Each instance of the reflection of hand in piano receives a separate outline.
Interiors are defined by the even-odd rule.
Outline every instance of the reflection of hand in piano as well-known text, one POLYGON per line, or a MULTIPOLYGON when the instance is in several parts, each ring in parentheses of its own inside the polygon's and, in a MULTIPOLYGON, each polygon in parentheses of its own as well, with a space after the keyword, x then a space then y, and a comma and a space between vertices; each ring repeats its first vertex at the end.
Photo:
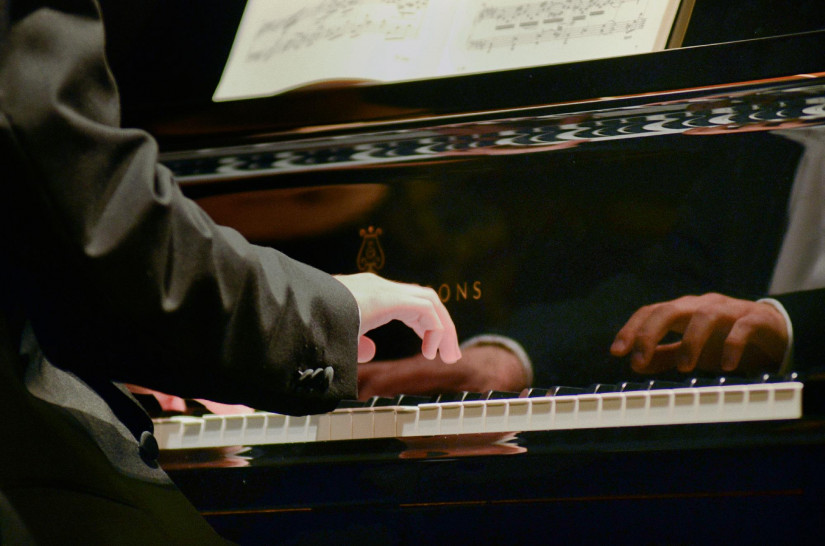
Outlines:
POLYGON ((738 368, 747 371, 775 371, 783 361, 789 341, 788 330, 784 317, 773 305, 728 297, 713 293, 700 296, 687 296, 661 303, 645 306, 635 312, 617 335, 611 351, 616 356, 624 356, 632 352, 631 362, 635 371, 645 373, 657 373, 675 368, 684 373, 692 372, 696 368, 707 370, 729 372, 738 368), (681 342, 659 344, 670 331, 682 334, 681 342))
POLYGON ((528 386, 529 380, 526 375, 524 366, 513 353, 501 346, 489 344, 464 347, 462 358, 450 366, 446 366, 438 359, 431 361, 424 359, 421 355, 390 361, 373 362, 360 365, 358 375, 359 398, 364 400, 374 396, 394 396, 400 394, 426 394, 450 392, 485 392, 493 390, 517 392, 528 386))
POLYGON ((141 400, 145 408, 150 414, 185 414, 207 412, 226 415, 251 413, 255 410, 243 405, 227 404, 201 399, 187 400, 178 396, 172 395, 131 384, 126 386, 134 395, 141 395, 141 400), (150 404, 146 404, 144 396, 152 397, 154 401, 150 404))

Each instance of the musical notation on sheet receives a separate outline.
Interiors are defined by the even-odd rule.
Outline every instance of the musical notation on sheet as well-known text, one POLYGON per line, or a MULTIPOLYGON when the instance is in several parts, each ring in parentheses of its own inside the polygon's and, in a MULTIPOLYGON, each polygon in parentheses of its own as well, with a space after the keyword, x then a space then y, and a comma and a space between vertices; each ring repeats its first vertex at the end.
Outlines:
POLYGON ((246 58, 248 62, 265 61, 274 55, 303 50, 336 42, 345 42, 367 38, 383 41, 403 41, 417 38, 424 23, 423 16, 429 0, 325 0, 296 10, 286 16, 262 21, 251 42, 246 58))
POLYGON ((469 49, 486 50, 502 47, 513 49, 524 46, 539 46, 548 42, 560 42, 567 44, 570 40, 620 34, 623 39, 632 39, 632 33, 644 30, 647 19, 645 15, 645 3, 638 0, 556 0, 555 1, 525 2, 498 7, 484 4, 475 17, 467 44, 469 49))
POLYGON ((492 71, 662 50, 681 0, 311 0, 302 5, 272 0, 248 0, 232 51, 214 99, 223 100, 265 96, 314 83, 334 81, 398 81, 492 71))

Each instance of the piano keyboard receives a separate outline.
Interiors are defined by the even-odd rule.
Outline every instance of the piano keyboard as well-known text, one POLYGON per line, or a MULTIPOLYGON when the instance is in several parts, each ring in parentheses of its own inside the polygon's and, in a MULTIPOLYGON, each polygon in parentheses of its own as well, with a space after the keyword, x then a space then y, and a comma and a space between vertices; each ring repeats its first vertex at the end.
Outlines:
POLYGON ((341 407, 327 414, 307 416, 292 416, 264 412, 230 415, 178 416, 155 419, 155 435, 162 450, 379 438, 617 427, 789 419, 799 418, 802 414, 802 383, 796 380, 770 383, 700 386, 663 388, 656 386, 621 390, 614 388, 570 389, 563 387, 547 391, 539 389, 510 397, 486 396, 466 396, 462 399, 432 402, 404 396, 388 406, 386 400, 350 407, 341 407))

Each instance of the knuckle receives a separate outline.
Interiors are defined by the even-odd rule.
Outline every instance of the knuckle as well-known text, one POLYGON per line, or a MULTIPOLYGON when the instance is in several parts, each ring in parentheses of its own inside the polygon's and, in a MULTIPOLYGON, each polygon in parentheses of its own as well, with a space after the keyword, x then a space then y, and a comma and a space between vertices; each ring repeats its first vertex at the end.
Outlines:
POLYGON ((729 336, 725 341, 725 346, 730 350, 740 353, 744 350, 747 343, 746 339, 733 335, 735 336, 729 336))
POLYGON ((643 347, 650 347, 655 345, 658 341, 654 333, 646 330, 642 330, 637 333, 636 338, 636 345, 643 347))

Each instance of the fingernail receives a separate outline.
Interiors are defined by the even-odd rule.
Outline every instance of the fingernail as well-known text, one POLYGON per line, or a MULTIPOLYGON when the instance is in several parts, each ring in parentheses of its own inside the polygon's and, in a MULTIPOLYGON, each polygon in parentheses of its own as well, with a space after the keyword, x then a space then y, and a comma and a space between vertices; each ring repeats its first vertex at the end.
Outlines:
POLYGON ((626 344, 621 340, 615 340, 611 346, 609 350, 613 353, 619 353, 619 354, 623 353, 626 347, 626 344))
POLYGON ((631 362, 633 366, 637 366, 639 367, 643 366, 645 360, 645 356, 643 351, 636 350, 632 353, 631 358, 631 362))

